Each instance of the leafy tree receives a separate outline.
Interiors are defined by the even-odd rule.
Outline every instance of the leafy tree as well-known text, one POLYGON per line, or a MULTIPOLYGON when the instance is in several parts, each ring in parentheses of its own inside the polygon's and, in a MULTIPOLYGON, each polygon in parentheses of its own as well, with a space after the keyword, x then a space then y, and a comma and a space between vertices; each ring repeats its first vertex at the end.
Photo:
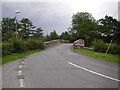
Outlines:
POLYGON ((48 35, 45 36, 45 41, 50 41, 51 39, 52 38, 48 35))
POLYGON ((97 34, 96 30, 97 28, 97 23, 90 13, 84 12, 80 12, 76 13, 76 14, 72 16, 72 27, 70 33, 71 33, 74 38, 75 36, 75 39, 80 39, 81 38, 85 40, 86 44, 86 46, 90 46, 92 41, 94 40, 94 38, 97 34))
POLYGON ((2 26, 2 40, 5 41, 3 40, 7 40, 15 35, 12 34, 14 34, 16 22, 15 23, 16 18, 5 17, 5 19, 3 16, 1 24, 2 26))
POLYGON ((20 30, 21 28, 20 32, 21 36, 25 39, 30 37, 31 34, 31 37, 34 33, 34 29, 35 27, 32 22, 32 21, 27 18, 23 18, 23 19, 19 21, 20 25, 20 30))
POLYGON ((66 30, 64 33, 63 31, 60 37, 61 39, 66 40, 70 40, 71 39, 70 35, 66 30))
MULTIPOLYGON (((118 42, 119 38, 118 40, 118 34, 120 34, 120 22, 113 18, 114 17, 108 16, 106 14, 105 18, 100 19, 99 22, 99 27, 98 32, 100 33, 101 37, 101 39, 102 37, 105 42, 110 42, 110 40, 114 38, 114 41, 118 42)), ((119 37, 120 37, 120 36, 119 35, 119 37)))
POLYGON ((50 36, 51 40, 59 39, 59 37, 55 30, 54 31, 50 33, 50 36))
POLYGON ((42 31, 41 27, 40 27, 36 29, 34 34, 33 35, 34 38, 42 39, 43 35, 43 29, 42 31))

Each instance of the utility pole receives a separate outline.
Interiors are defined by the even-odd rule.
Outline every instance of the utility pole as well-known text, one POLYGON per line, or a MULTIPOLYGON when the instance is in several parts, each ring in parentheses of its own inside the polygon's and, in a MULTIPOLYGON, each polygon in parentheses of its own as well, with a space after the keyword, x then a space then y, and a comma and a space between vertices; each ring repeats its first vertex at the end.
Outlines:
POLYGON ((118 19, 120 22, 120 0, 118 3, 118 19))
POLYGON ((17 25, 17 14, 20 13, 20 10, 17 10, 16 13, 16 17, 15 15, 16 19, 16 25, 15 29, 16 29, 14 33, 16 36, 17 37, 19 33, 18 34, 17 25))

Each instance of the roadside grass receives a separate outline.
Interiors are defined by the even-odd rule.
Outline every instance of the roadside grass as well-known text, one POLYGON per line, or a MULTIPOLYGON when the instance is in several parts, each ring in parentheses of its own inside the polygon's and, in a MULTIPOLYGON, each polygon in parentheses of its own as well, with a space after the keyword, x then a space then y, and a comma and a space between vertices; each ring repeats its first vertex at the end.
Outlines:
POLYGON ((0 64, 5 64, 12 61, 19 59, 26 56, 34 53, 37 52, 42 51, 40 49, 38 50, 34 50, 21 53, 14 53, 10 55, 3 56, 1 60, 0 58, 0 64))
POLYGON ((98 52, 92 51, 94 50, 81 49, 73 48, 73 51, 81 53, 85 55, 93 57, 99 59, 108 61, 116 63, 120 63, 119 58, 119 56, 118 55, 114 55, 110 54, 105 55, 105 53, 98 52))

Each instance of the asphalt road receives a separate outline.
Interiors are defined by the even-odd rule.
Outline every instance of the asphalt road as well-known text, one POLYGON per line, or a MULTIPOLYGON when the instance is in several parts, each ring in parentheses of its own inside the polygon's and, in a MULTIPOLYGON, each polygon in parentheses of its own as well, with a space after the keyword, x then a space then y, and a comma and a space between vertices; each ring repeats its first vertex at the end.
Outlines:
POLYGON ((72 44, 62 44, 47 49, 43 51, 39 52, 25 58, 3 65, 2 70, 2 80, 3 78, 2 87, 5 88, 118 88, 118 84, 120 81, 119 79, 118 81, 118 64, 113 63, 97 59, 74 52, 71 50, 72 44))

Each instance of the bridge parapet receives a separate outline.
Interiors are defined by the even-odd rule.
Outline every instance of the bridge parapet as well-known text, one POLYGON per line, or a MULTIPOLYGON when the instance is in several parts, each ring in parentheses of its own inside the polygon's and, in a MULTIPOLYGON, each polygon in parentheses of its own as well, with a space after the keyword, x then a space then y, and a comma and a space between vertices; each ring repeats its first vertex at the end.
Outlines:
POLYGON ((45 42, 44 41, 44 46, 47 47, 48 47, 58 44, 65 43, 69 43, 69 41, 67 40, 53 40, 45 42))

